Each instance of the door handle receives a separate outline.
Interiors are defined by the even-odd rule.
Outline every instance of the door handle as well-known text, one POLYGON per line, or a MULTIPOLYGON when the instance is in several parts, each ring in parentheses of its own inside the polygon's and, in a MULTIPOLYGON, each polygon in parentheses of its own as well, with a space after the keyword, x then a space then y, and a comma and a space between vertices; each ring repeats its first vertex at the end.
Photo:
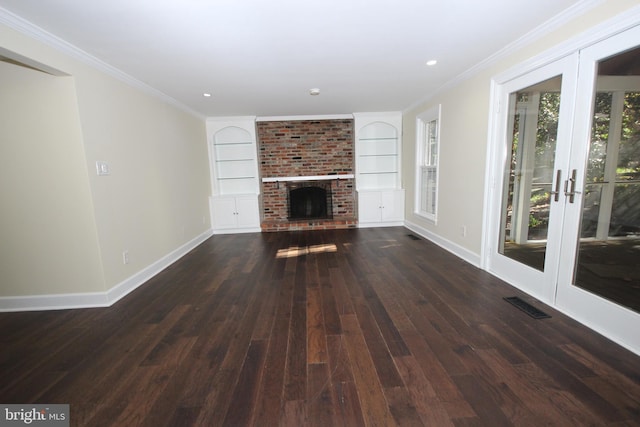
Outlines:
POLYGON ((577 169, 573 169, 571 175, 569 179, 565 181, 564 185, 564 189, 565 197, 566 195, 569 199, 569 203, 574 203, 575 197, 576 194, 580 194, 581 193, 575 190, 576 186, 577 169), (570 184, 570 188, 569 191, 567 191, 567 190, 570 184))
POLYGON ((554 201, 558 202, 559 201, 560 191, 561 171, 562 170, 558 169, 556 174, 555 189, 554 191, 551 191, 551 195, 555 196, 554 197, 554 201))

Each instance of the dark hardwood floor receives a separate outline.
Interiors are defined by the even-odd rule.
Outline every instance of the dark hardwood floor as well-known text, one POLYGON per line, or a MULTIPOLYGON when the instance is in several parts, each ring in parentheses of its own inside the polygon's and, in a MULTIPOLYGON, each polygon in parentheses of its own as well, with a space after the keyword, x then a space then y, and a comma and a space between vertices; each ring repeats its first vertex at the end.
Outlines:
POLYGON ((0 403, 70 403, 72 426, 355 426, 410 425, 445 426, 640 425, 640 358, 425 240, 413 240, 404 227, 215 236, 111 308, 0 314, 0 403), (553 317, 537 321, 502 300, 504 296, 520 296, 553 317))
MULTIPOLYGON (((629 237, 624 239, 613 239, 602 241, 597 240, 580 242, 577 275, 574 283, 585 290, 636 312, 640 314, 640 266, 638 262, 640 254, 640 238, 629 237)), ((546 242, 538 242, 522 244, 506 242, 504 254, 508 257, 542 271, 544 270, 546 247, 546 242)))

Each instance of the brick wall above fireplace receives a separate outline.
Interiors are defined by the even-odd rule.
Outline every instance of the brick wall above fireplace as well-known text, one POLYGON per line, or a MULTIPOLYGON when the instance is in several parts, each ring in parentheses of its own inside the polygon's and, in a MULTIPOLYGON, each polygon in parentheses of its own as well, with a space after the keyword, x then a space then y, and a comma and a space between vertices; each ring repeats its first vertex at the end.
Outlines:
POLYGON ((353 120, 349 119, 322 120, 261 121, 257 123, 260 174, 263 179, 283 178, 274 182, 262 182, 263 220, 261 226, 264 231, 341 228, 356 227, 356 203, 354 179, 350 176, 354 173, 354 143, 353 120), (287 178, 304 176, 330 178, 335 175, 336 179, 328 179, 331 184, 333 199, 333 218, 313 220, 288 220, 287 178), (349 178, 337 179, 341 175, 349 175, 349 178))

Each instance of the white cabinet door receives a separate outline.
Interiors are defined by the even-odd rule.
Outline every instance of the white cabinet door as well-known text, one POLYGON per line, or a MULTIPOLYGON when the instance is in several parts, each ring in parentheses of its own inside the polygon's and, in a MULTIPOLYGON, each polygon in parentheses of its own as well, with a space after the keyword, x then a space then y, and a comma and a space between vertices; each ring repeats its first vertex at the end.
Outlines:
POLYGON ((368 191, 366 192, 358 192, 358 219, 359 223, 373 223, 381 221, 381 196, 379 191, 368 191))
POLYGON ((212 215, 213 229, 232 229, 237 227, 236 212, 236 200, 232 197, 214 197, 211 202, 212 215))
POLYGON ((214 230, 256 231, 259 231, 260 224, 258 195, 242 195, 240 196, 214 197, 211 201, 212 221, 214 230))
POLYGON ((382 191, 362 191, 358 192, 358 219, 359 223, 367 224, 390 225, 400 225, 404 218, 404 190, 386 190, 382 191))
POLYGON ((381 219, 383 222, 396 221, 404 221, 404 190, 381 191, 381 219))
POLYGON ((260 226, 259 209, 258 199, 257 196, 239 196, 235 198, 236 204, 236 210, 237 228, 254 228, 260 226))

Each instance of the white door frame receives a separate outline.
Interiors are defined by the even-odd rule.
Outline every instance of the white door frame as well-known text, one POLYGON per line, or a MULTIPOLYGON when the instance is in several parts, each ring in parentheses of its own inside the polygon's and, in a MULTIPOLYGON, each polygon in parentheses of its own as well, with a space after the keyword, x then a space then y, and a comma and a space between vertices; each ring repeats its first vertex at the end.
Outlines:
MULTIPOLYGON (((500 217, 501 204, 495 201, 501 198, 502 183, 500 179, 504 159, 499 155, 502 148, 500 136, 504 130, 501 108, 507 108, 507 105, 501 105, 501 85, 515 78, 568 55, 576 53, 597 43, 640 25, 640 5, 608 20, 573 38, 494 77, 491 81, 488 138, 486 164, 482 240, 480 267, 488 271, 492 271, 491 256, 495 250, 497 232, 495 219, 500 217)), ((602 326, 592 313, 588 316, 567 307, 567 300, 573 297, 582 298, 591 298, 591 294, 576 288, 572 294, 565 295, 566 289, 559 286, 558 304, 556 304, 556 297, 552 298, 554 307, 637 354, 640 354, 640 338, 635 327, 630 327, 629 319, 635 324, 637 313, 622 308, 626 312, 619 318, 612 319, 609 325, 602 326)), ((517 287, 520 278, 500 277, 509 283, 517 287)), ((600 308, 616 304, 603 300, 597 304, 600 308)), ((562 266, 558 272, 559 276, 567 274, 566 268, 574 267, 562 266)), ((576 118, 584 113, 577 111, 576 118)), ((562 244, 565 248, 568 242, 563 241, 562 244)), ((582 179, 578 188, 582 186, 582 179)))
MULTIPOLYGON (((556 307, 582 323, 625 345, 636 353, 640 353, 640 314, 582 289, 572 284, 575 265, 577 246, 580 231, 578 226, 574 228, 567 228, 563 235, 562 247, 567 261, 561 264, 558 276, 558 285, 556 307)), ((572 146, 571 163, 570 168, 584 171, 588 160, 596 76, 596 64, 599 60, 630 48, 640 46, 640 25, 623 33, 619 34, 581 51, 580 56, 580 72, 574 122, 574 142, 572 146)), ((580 224, 582 213, 582 193, 584 189, 584 173, 578 173, 576 188, 581 192, 576 195, 575 203, 567 205, 566 213, 567 223, 580 224)))
POLYGON ((501 228, 501 207, 504 201, 502 189, 505 184, 504 167, 509 151, 508 147, 509 139, 507 126, 509 122, 509 101, 513 99, 512 93, 524 88, 534 85, 562 74, 562 81, 560 111, 553 177, 557 180, 556 170, 562 170, 562 180, 566 179, 570 150, 567 143, 571 141, 571 129, 575 99, 578 55, 576 53, 543 66, 505 82, 495 82, 495 96, 499 103, 499 108, 493 116, 495 137, 491 144, 490 168, 492 172, 490 180, 492 184, 489 193, 491 219, 486 223, 487 231, 485 244, 488 249, 485 253, 485 269, 522 290, 549 304, 554 305, 556 291, 555 280, 557 276, 560 248, 559 238, 562 229, 565 198, 563 194, 557 202, 552 200, 550 215, 544 272, 499 254, 498 249, 501 245, 499 237, 503 235, 501 228))

